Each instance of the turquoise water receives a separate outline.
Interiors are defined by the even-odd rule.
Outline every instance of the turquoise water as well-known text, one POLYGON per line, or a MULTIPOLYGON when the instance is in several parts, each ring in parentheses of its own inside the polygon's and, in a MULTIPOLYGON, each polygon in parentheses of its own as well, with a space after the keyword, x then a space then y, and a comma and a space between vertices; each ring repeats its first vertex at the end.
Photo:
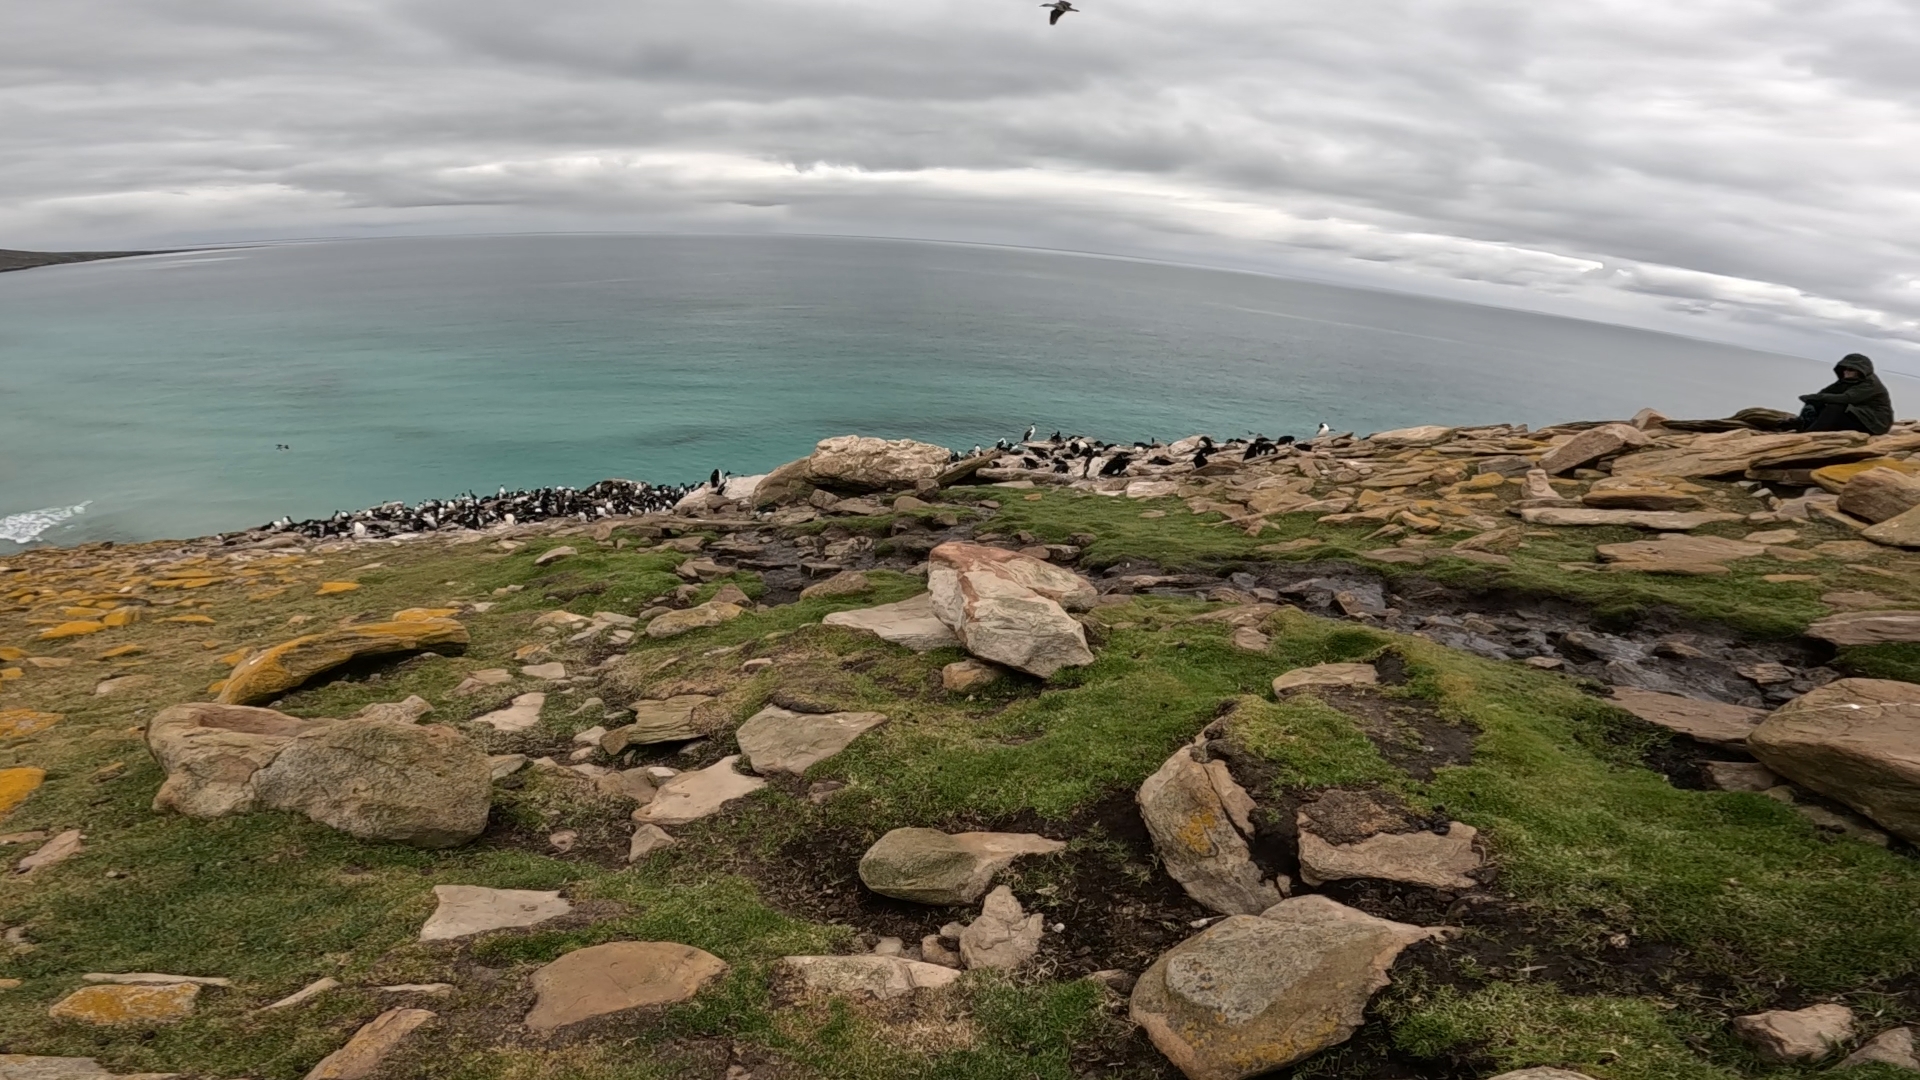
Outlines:
POLYGON ((1627 415, 1649 403, 1677 415, 1721 415, 1748 404, 1783 405, 1824 380, 1825 364, 1642 331, 1458 303, 1225 272, 1034 251, 858 239, 555 236, 386 240, 288 245, 75 265, 0 275, 0 519, 14 518, 0 535, 58 542, 186 536, 472 489, 589 483, 610 476, 666 482, 764 470, 839 432, 920 438, 963 449, 1039 425, 1115 439, 1312 432, 1320 421, 1362 432, 1418 423, 1534 422, 1627 415))

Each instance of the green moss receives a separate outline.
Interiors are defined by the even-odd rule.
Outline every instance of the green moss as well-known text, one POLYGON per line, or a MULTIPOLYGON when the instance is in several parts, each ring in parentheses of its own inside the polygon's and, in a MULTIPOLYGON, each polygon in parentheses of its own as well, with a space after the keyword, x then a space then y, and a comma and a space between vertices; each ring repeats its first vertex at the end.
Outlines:
POLYGON ((1278 704, 1247 698, 1234 711, 1230 727, 1232 737, 1254 755, 1278 765, 1273 796, 1291 790, 1386 783, 1401 778, 1401 772, 1386 761, 1352 718, 1307 693, 1290 695, 1278 704))
POLYGON ((1848 676, 1884 679, 1920 683, 1920 643, 1885 643, 1874 645, 1842 647, 1831 666, 1848 676))

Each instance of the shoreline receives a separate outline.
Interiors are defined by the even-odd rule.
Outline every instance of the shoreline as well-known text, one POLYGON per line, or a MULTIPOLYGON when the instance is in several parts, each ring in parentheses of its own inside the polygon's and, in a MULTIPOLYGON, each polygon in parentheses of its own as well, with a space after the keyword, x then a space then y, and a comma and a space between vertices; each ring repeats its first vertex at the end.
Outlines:
POLYGON ((167 249, 128 251, 98 251, 46 252, 12 249, 0 249, 0 272, 14 272, 50 266, 152 255, 171 254, 183 249, 167 249))

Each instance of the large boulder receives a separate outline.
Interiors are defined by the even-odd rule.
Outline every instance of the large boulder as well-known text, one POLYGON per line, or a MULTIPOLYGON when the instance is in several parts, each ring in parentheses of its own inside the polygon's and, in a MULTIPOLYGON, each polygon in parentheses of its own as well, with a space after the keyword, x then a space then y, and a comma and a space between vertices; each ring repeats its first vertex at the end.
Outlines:
POLYGON ((148 750, 169 775, 154 799, 154 809, 207 819, 258 810, 288 810, 365 839, 391 840, 428 848, 455 846, 484 831, 491 800, 491 771, 486 753, 451 727, 378 720, 300 719, 270 710, 193 702, 161 711, 147 727, 148 750))
POLYGON ((1167 871, 1193 899, 1212 910, 1227 914, 1256 914, 1278 903, 1283 895, 1274 881, 1266 880, 1252 860, 1247 838, 1253 831, 1248 817, 1253 803, 1219 760, 1203 765, 1195 758, 1196 747, 1181 747, 1141 786, 1136 798, 1156 851, 1167 871))
POLYGON ((1884 522, 1920 505, 1920 480, 1904 472, 1881 467, 1863 471, 1851 477, 1840 490, 1837 506, 1840 510, 1857 518, 1872 523, 1884 522))
POLYGON ((911 489, 923 481, 940 482, 949 472, 953 455, 946 448, 911 440, 894 440, 848 435, 821 440, 809 456, 776 468, 759 481, 752 496, 755 505, 765 506, 805 500, 815 488, 854 494, 911 489))
POLYGON ((1084 627, 1067 612, 1090 610, 1098 595, 1089 582, 1075 574, 1030 556, 965 542, 948 542, 935 547, 929 556, 929 587, 935 615, 954 632, 971 654, 1044 678, 1065 667, 1087 665, 1095 660, 1086 642, 1084 627))
POLYGON ((1828 684, 1782 706, 1752 732, 1747 741, 1748 750, 1767 767, 1798 784, 1846 804, 1889 831, 1920 844, 1920 685, 1890 680, 1851 678, 1828 684))
POLYGON ((252 654, 234 668, 217 698, 221 704, 252 705, 270 701, 323 673, 358 659, 431 650, 453 652, 463 650, 470 640, 466 628, 454 619, 432 618, 361 625, 300 637, 252 654))
POLYGON ((1279 1069, 1346 1040, 1363 1022, 1365 1009, 1373 994, 1388 984, 1388 969, 1407 946, 1441 932, 1380 919, 1314 894, 1285 901, 1258 915, 1234 915, 1181 943, 1156 960, 1139 979, 1131 996, 1131 1014, 1156 1047, 1191 1080, 1241 1080, 1279 1069))
POLYGON ((1621 453, 1627 450, 1647 446, 1653 441, 1647 433, 1628 424, 1617 423, 1603 425, 1581 432, 1568 441, 1547 452, 1539 461, 1538 467, 1550 474, 1559 475, 1621 453))
POLYGON ((887 721, 885 714, 873 712, 843 712, 824 714, 802 714, 769 705, 741 725, 735 735, 740 748, 752 771, 764 776, 775 773, 802 774, 810 767, 846 749, 861 733, 887 721))
POLYGON ((970 904, 979 900, 994 874, 1020 856, 1053 854, 1065 849, 1065 843, 1030 834, 980 832, 951 834, 925 828, 902 828, 889 831, 864 854, 858 866, 859 877, 868 888, 881 895, 926 904, 970 904))

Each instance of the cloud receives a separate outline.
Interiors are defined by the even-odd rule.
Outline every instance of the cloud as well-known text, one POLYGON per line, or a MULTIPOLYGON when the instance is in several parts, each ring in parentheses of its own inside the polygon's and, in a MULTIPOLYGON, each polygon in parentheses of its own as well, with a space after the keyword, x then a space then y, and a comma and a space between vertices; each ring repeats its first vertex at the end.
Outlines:
POLYGON ((1052 28, 1030 0, 716 0, 676 5, 607 0, 311 0, 295 7, 220 0, 71 0, 0 7, 10 61, 1 74, 0 246, 70 247, 456 230, 645 229, 866 233, 1065 246, 1317 275, 1815 349, 1850 336, 1920 349, 1920 67, 1920 9, 1905 0, 1599 0, 1558 6, 1507 0, 1377 0, 1365 5, 1276 5, 1267 0, 1213 0, 1204 6, 1097 0, 1052 28))

